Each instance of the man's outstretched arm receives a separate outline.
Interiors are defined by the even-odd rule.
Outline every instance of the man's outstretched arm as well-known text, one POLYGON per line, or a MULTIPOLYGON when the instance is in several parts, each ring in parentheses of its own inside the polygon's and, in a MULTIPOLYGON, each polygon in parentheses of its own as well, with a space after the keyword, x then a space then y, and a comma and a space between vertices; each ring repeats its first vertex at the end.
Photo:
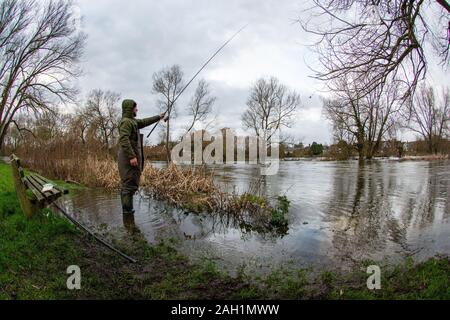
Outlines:
POLYGON ((164 118, 164 114, 160 114, 160 115, 143 119, 136 119, 138 126, 139 129, 141 129, 153 124, 159 121, 164 118))

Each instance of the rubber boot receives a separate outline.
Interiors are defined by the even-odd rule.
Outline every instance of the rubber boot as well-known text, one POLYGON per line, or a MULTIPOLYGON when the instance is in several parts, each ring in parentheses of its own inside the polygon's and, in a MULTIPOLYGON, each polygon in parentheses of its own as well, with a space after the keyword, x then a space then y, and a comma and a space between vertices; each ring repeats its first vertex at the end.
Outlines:
POLYGON ((124 215, 134 214, 133 205, 133 195, 129 193, 121 193, 121 197, 122 209, 124 215))
POLYGON ((133 235, 136 234, 140 233, 140 231, 136 225, 135 223, 135 219, 133 214, 124 214, 123 217, 123 223, 125 228, 128 232, 128 233, 133 235))

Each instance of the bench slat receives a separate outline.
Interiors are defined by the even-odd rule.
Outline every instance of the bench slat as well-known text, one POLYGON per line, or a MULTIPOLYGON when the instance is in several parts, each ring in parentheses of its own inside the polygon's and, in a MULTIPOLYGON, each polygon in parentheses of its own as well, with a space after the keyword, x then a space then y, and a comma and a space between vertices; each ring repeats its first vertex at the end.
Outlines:
MULTIPOLYGON (((49 183, 53 184, 54 183, 50 181, 46 178, 38 174, 33 174, 33 176, 34 176, 43 182, 44 184, 49 183)), ((64 194, 68 194, 69 191, 65 189, 61 188, 58 186, 54 186, 54 190, 55 189, 64 194)))
POLYGON ((51 191, 42 192, 43 191, 41 191, 45 183, 40 182, 35 175, 32 174, 32 175, 27 176, 34 181, 34 185, 39 187, 41 192, 41 193, 43 193, 46 198, 50 200, 51 200, 55 199, 59 197, 61 193, 57 190, 52 189, 51 191))
POLYGON ((36 200, 40 203, 41 203, 45 202, 46 198, 33 184, 32 182, 27 179, 26 178, 23 182, 26 188, 30 190, 36 198, 36 200))
POLYGON ((32 178, 43 187, 46 184, 52 184, 53 186, 53 188, 49 191, 46 192, 56 193, 54 194, 59 193, 59 189, 58 191, 55 186, 54 186, 52 182, 45 180, 44 180, 41 178, 36 174, 31 174, 32 178))
POLYGON ((52 192, 42 192, 42 189, 43 185, 42 185, 37 181, 35 179, 31 174, 29 177, 28 175, 28 180, 30 180, 33 184, 36 189, 44 196, 46 200, 51 201, 52 201, 58 197, 57 195, 52 192))
POLYGON ((37 174, 32 174, 33 178, 43 186, 44 185, 49 183, 53 185, 53 189, 50 191, 56 194, 57 193, 61 193, 61 190, 50 181, 43 177, 37 174))
POLYGON ((46 198, 39 189, 39 188, 35 186, 35 184, 27 177, 26 176, 23 180, 24 183, 29 190, 31 190, 36 197, 39 203, 45 201, 46 198))

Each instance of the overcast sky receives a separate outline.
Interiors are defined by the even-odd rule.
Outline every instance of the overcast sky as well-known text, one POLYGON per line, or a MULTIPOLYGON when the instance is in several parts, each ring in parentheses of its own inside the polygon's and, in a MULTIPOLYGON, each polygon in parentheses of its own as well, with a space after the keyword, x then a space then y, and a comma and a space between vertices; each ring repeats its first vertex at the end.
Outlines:
MULTIPOLYGON (((216 127, 228 127, 237 129, 241 127, 240 115, 244 112, 249 89, 258 78, 274 76, 291 89, 295 90, 302 96, 303 108, 297 112, 295 123, 289 134, 306 143, 314 142, 331 143, 330 127, 322 116, 320 97, 322 85, 310 77, 312 73, 309 67, 314 65, 314 56, 307 45, 311 43, 310 35, 304 33, 295 21, 301 13, 302 1, 272 0, 227 0, 222 1, 200 0, 167 0, 161 1, 149 0, 77 0, 79 10, 83 18, 81 28, 89 35, 83 63, 84 74, 79 83, 83 96, 95 88, 119 92, 122 97, 135 99, 139 103, 141 117, 157 114, 156 96, 151 92, 153 74, 162 68, 176 64, 180 65, 187 81, 212 54, 232 35, 246 23, 250 25, 220 53, 200 76, 209 82, 212 93, 218 98, 213 110, 217 117, 216 127)), ((186 122, 183 118, 188 100, 195 89, 196 82, 178 102, 178 118, 173 122, 178 132, 186 122)))

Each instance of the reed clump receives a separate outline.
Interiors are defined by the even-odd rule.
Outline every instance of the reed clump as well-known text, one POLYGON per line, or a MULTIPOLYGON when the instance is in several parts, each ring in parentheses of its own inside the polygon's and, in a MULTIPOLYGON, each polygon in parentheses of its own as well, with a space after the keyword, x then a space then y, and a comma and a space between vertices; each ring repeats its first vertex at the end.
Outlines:
POLYGON ((105 159, 89 158, 84 164, 84 168, 81 172, 80 181, 85 184, 89 186, 96 187, 101 187, 110 190, 114 190, 119 188, 120 184, 120 179, 117 164, 115 160, 109 158, 105 159))
POLYGON ((195 213, 208 212, 213 215, 226 217, 230 224, 248 232, 255 231, 259 233, 275 233, 279 235, 287 234, 288 228, 288 213, 290 204, 286 197, 282 196, 272 199, 266 197, 261 193, 260 183, 256 182, 250 186, 248 190, 241 194, 224 192, 214 179, 214 172, 209 171, 204 167, 182 167, 172 164, 165 168, 159 169, 149 165, 144 168, 141 184, 146 193, 156 198, 167 201, 176 206, 195 213))
POLYGON ((83 158, 82 157, 70 159, 46 159, 46 157, 26 158, 22 159, 25 166, 51 179, 63 180, 70 182, 75 182, 90 187, 98 187, 110 190, 118 189, 120 181, 117 164, 115 160, 109 157, 100 158, 90 155, 83 158))
POLYGON ((199 209, 210 211, 217 208, 217 196, 222 193, 213 180, 213 173, 207 173, 207 171, 202 169, 191 167, 182 168, 171 163, 167 168, 158 169, 150 165, 145 166, 141 180, 141 184, 145 191, 155 197, 166 200, 178 206, 193 205, 199 209))

